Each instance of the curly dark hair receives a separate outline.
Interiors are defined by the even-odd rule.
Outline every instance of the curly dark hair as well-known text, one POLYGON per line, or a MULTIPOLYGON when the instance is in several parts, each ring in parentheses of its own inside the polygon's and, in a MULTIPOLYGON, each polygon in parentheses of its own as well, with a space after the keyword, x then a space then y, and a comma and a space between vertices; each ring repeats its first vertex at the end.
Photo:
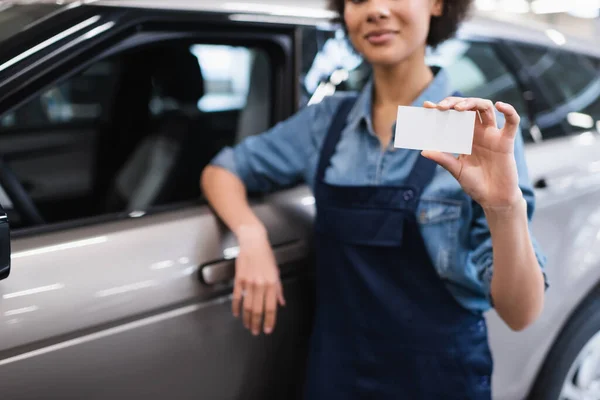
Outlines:
MULTIPOLYGON (((444 0, 443 14, 439 17, 432 17, 426 44, 434 48, 440 44, 454 36, 461 22, 466 19, 473 3, 473 0, 444 0)), ((335 21, 343 24, 344 9, 346 0, 328 0, 329 5, 329 9, 339 14, 335 21)), ((346 29, 345 24, 343 29, 346 29)))

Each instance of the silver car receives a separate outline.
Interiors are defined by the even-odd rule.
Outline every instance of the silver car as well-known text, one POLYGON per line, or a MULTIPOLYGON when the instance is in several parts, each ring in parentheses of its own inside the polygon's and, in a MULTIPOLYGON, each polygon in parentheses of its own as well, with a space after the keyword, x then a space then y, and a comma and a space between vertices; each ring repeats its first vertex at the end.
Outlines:
MULTIPOLYGON (((199 188, 200 171, 219 150, 265 129, 336 91, 359 91, 370 72, 350 48, 326 8, 277 0, 250 2, 140 0, 81 2, 1 2, 0 8, 0 200, 10 224, 10 242, 5 218, 0 215, 0 276, 0 344, 0 398, 9 400, 40 399, 300 399, 313 307, 313 272, 311 234, 315 200, 307 187, 300 185, 267 195, 252 195, 252 207, 266 225, 282 273, 287 306, 279 311, 278 324, 272 336, 251 337, 230 311, 231 282, 237 249, 235 240, 206 205, 199 188)), ((532 230, 547 254, 550 285, 544 314, 535 325, 520 334, 509 331, 492 311, 488 314, 495 365, 494 399, 600 399, 600 46, 546 32, 475 18, 464 25, 457 37, 429 53, 429 62, 444 66, 462 94, 512 103, 520 112, 531 181, 536 186, 537 202, 532 230)))

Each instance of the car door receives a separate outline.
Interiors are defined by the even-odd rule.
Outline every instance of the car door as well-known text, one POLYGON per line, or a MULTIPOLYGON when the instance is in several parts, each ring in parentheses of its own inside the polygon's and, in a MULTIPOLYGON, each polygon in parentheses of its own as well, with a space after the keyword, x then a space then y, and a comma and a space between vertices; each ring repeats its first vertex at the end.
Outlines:
MULTIPOLYGON (((277 328, 272 336, 252 337, 231 314, 231 281, 237 249, 235 239, 201 199, 192 198, 182 202, 120 212, 77 214, 78 208, 61 207, 60 218, 39 226, 25 226, 14 230, 11 276, 0 284, 0 397, 10 399, 97 399, 116 398, 165 399, 244 399, 295 398, 300 390, 312 315, 312 298, 310 228, 314 200, 307 188, 299 187, 251 200, 253 209, 266 226, 282 274, 287 305, 279 311, 277 328)), ((293 32, 235 25, 236 37, 242 37, 235 49, 252 46, 277 52, 278 57, 269 57, 275 80, 273 94, 269 99, 272 123, 284 117, 282 110, 293 107, 283 87, 293 84, 293 32)), ((139 25, 118 41, 102 42, 101 51, 117 57, 124 46, 129 50, 159 42, 167 33, 173 44, 179 42, 172 24, 159 25, 162 14, 153 12, 148 30, 139 25), (164 36, 152 37, 155 30, 164 36)), ((205 16, 186 13, 186 22, 194 22, 196 31, 186 31, 181 41, 228 46, 232 38, 227 25, 220 26, 218 33, 203 28, 205 16)), ((103 53, 90 46, 86 57, 60 71, 67 83, 84 63, 104 61, 103 53)), ((17 177, 27 171, 35 178, 53 168, 52 163, 41 169, 35 158, 13 165, 17 177)), ((43 149, 45 155, 57 158, 73 156, 62 146, 43 149)), ((116 137, 111 147, 97 147, 95 155, 107 151, 117 154, 125 141, 116 137)), ((68 51, 73 52, 74 43, 67 44, 46 61, 46 68, 68 51)), ((6 128, 0 132, 0 139, 12 144, 19 134, 6 128)), ((39 74, 46 88, 58 88, 55 76, 39 74)), ((36 138, 45 139, 53 127, 36 127, 36 138)), ((55 206, 68 196, 54 187, 55 206)), ((95 118, 84 119, 81 125, 92 127, 99 121, 95 118)), ((36 100, 48 90, 26 94, 36 100)), ((86 101, 95 103, 99 100, 89 91, 86 101)), ((209 127, 212 118, 209 112, 203 119, 209 127)), ((84 151, 78 146, 68 148, 73 152, 84 151)), ((222 143, 223 137, 215 137, 213 142, 222 143)), ((169 21, 177 20, 178 15, 169 15, 169 21)), ((238 63, 231 71, 244 69, 238 63)), ((97 196, 99 192, 91 191, 88 196, 97 196)), ((67 108, 75 102, 66 99, 67 108)), ((190 185, 199 185, 196 178, 190 185)))

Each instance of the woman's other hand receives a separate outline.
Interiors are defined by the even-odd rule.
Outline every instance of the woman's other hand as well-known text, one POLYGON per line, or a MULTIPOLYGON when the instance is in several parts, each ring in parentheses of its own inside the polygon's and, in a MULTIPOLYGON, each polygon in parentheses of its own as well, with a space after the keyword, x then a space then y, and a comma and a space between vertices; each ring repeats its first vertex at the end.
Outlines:
POLYGON ((233 295, 232 310, 235 317, 239 316, 241 311, 244 326, 255 335, 259 334, 262 329, 267 335, 272 332, 275 326, 278 305, 285 305, 282 286, 280 279, 279 270, 265 230, 257 227, 243 227, 237 233, 240 251, 237 259, 233 295))
POLYGON ((457 158, 451 154, 431 151, 422 151, 424 156, 436 162, 449 171, 459 182, 465 192, 485 209, 502 209, 513 206, 522 200, 522 194, 519 187, 517 167, 514 155, 514 142, 519 126, 520 118, 514 107, 508 104, 499 102, 495 104, 488 100, 477 98, 469 98, 449 97, 439 103, 425 102, 424 107, 438 109, 444 111, 452 109, 459 111, 475 111, 479 114, 476 118, 472 150, 471 155, 459 155, 457 158), (504 114, 506 121, 502 130, 497 127, 495 109, 504 114))

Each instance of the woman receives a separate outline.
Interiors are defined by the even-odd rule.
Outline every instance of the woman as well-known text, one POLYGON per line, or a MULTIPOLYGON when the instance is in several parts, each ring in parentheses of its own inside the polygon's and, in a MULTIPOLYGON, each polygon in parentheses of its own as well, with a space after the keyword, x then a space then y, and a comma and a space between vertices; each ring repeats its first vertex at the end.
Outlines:
POLYGON ((263 329, 268 335, 274 328, 277 306, 285 304, 278 271, 264 228, 247 203, 246 191, 268 191, 306 181, 314 190, 316 202, 317 310, 312 338, 306 399, 489 399, 492 365, 483 313, 492 306, 511 329, 520 331, 530 325, 542 311, 545 286, 543 270, 544 259, 527 229, 535 203, 528 179, 517 111, 510 105, 477 98, 456 98, 443 69, 428 67, 425 62, 426 45, 435 46, 452 36, 469 9, 471 0, 331 0, 332 8, 339 12, 353 47, 372 65, 373 78, 358 97, 335 95, 307 108, 267 132, 222 151, 202 174, 203 191, 219 216, 236 235, 240 246, 233 297, 233 313, 237 316, 243 302, 243 324, 256 335, 263 329), (482 116, 476 122, 472 155, 455 158, 448 154, 395 149, 392 142, 398 105, 424 106, 441 110, 476 111, 482 116), (500 130, 497 126, 496 109, 506 122, 500 130))

